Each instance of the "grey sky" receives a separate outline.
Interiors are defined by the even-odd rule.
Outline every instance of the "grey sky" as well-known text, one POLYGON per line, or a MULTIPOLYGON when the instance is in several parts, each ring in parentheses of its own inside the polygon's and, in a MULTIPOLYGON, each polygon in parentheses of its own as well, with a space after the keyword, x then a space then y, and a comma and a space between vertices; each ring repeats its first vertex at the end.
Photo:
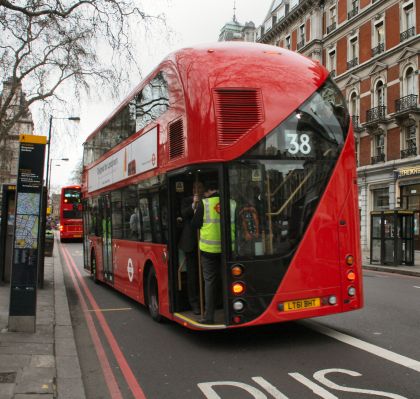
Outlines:
MULTIPOLYGON (((161 35, 149 34, 149 40, 146 53, 142 54, 141 61, 143 75, 145 76, 169 53, 180 48, 196 44, 216 42, 221 29, 226 22, 232 20, 234 0, 144 0, 145 8, 151 14, 165 13, 167 24, 170 31, 169 39, 161 35)), ((61 167, 55 167, 52 174, 51 187, 58 187, 67 184, 66 180, 82 155, 82 144, 85 138, 108 116, 120 101, 113 99, 102 98, 102 101, 85 99, 81 105, 79 114, 81 121, 78 127, 79 137, 73 148, 66 149, 65 153, 55 154, 57 158, 66 157, 70 158, 70 162, 60 162, 61 167)), ((241 23, 253 21, 257 27, 262 24, 272 0, 236 0, 236 19, 241 23)), ((133 81, 133 86, 139 82, 133 81)))

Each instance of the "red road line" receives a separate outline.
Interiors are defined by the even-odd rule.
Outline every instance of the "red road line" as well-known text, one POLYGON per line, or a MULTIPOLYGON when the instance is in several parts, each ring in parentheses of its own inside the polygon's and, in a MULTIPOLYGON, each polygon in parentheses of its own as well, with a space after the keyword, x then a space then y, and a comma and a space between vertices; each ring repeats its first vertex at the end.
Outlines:
MULTIPOLYGON (((94 312, 100 324, 122 372, 127 383, 136 399, 146 399, 146 396, 138 383, 116 340, 105 319, 102 312, 94 312)), ((89 301, 93 310, 98 310, 99 308, 91 292, 87 286, 76 265, 73 259, 67 250, 67 248, 62 248, 69 256, 71 266, 72 266, 83 289, 85 294, 89 301)))
POLYGON ((78 284, 75 275, 68 259, 68 254, 64 250, 62 246, 60 246, 67 267, 71 277, 82 308, 85 319, 97 354, 108 389, 112 399, 122 399, 123 397, 117 383, 111 368, 106 354, 101 342, 91 314, 87 311, 88 307, 78 284))

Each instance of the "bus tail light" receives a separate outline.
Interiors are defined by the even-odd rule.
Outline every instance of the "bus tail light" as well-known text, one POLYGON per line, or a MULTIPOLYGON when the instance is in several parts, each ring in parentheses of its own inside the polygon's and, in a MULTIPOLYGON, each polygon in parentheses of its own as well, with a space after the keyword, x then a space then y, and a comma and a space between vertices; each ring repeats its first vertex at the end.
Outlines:
POLYGON ((242 282, 236 282, 232 284, 231 289, 233 294, 239 296, 237 295, 242 295, 245 291, 245 284, 242 282))
POLYGON ((231 269, 231 275, 234 277, 239 277, 243 274, 244 270, 242 266, 238 264, 236 265, 234 265, 231 269))
POLYGON ((354 286, 350 286, 348 289, 348 295, 352 297, 355 296, 356 292, 356 288, 354 286))
POLYGON ((356 279, 356 275, 354 271, 352 270, 348 272, 347 275, 347 279, 352 282, 356 279))
POLYGON ((64 226, 60 224, 59 226, 59 230, 62 231, 64 230, 64 226))
POLYGON ((351 255, 347 255, 346 258, 346 263, 348 266, 352 266, 354 263, 354 257, 351 255))
POLYGON ((236 325, 237 324, 241 323, 242 319, 242 317, 240 316, 235 316, 233 317, 233 321, 236 325))

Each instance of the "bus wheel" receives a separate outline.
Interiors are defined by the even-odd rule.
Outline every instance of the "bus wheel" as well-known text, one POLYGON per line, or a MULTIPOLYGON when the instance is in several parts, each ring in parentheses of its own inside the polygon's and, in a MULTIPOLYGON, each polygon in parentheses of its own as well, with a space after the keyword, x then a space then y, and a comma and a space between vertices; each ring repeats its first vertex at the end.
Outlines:
POLYGON ((96 257, 93 255, 91 259, 91 277, 93 281, 93 282, 97 284, 98 282, 96 272, 97 274, 96 261, 96 257))
POLYGON ((159 312, 158 284, 157 283, 156 275, 155 271, 152 266, 148 275, 147 282, 147 304, 149 312, 153 320, 157 322, 162 322, 162 317, 159 312))

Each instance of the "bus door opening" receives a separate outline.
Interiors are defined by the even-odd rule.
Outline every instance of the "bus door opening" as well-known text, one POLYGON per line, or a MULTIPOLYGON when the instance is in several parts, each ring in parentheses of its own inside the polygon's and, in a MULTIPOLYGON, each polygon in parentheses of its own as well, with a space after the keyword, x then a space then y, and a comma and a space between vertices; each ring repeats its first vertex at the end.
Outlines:
POLYGON ((100 206, 100 210, 102 226, 102 252, 103 266, 104 276, 105 280, 112 282, 113 280, 112 253, 112 238, 111 233, 112 229, 111 222, 111 199, 109 194, 105 194, 101 199, 100 206))
POLYGON ((222 269, 220 211, 220 196, 217 189, 219 188, 218 170, 209 169, 198 171, 184 172, 173 177, 170 185, 171 189, 171 209, 173 223, 172 236, 173 283, 174 301, 174 310, 195 321, 206 318, 206 296, 211 303, 210 308, 214 324, 224 323, 222 269), (199 201, 203 209, 201 222, 216 223, 217 226, 209 227, 206 233, 208 237, 204 238, 205 243, 201 245, 204 251, 200 251, 200 230, 196 226, 198 219, 196 214, 199 201), (207 259, 203 259, 206 255, 214 260, 218 264, 216 272, 205 281, 204 275, 209 276, 208 269, 204 270, 208 265, 207 259), (205 206, 202 200, 212 192, 205 206), (210 242, 219 240, 219 245, 210 242), (215 240, 212 240, 211 234, 216 235, 215 240), (215 307, 215 312, 212 312, 211 307, 215 307), (206 284, 209 290, 206 295, 206 284))

